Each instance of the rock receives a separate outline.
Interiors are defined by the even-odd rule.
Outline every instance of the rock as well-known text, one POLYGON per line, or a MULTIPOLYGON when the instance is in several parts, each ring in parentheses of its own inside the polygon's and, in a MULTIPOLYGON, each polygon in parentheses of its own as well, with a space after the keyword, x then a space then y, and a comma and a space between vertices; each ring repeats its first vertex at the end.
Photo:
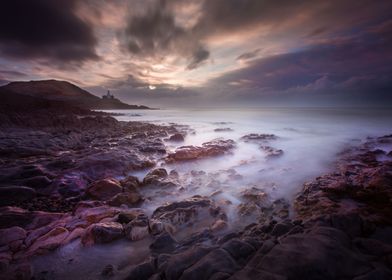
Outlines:
POLYGON ((17 226, 24 228, 33 221, 34 217, 34 214, 17 207, 1 207, 0 210, 0 228, 6 228, 10 227, 17 226))
POLYGON ((165 232, 155 237, 155 239, 150 245, 150 250, 157 253, 168 253, 173 251, 174 250, 177 243, 169 233, 165 232))
POLYGON ((235 146, 235 142, 232 140, 223 140, 217 139, 219 140, 214 140, 209 142, 203 143, 202 146, 184 146, 177 148, 174 152, 169 154, 166 158, 166 162, 171 163, 175 162, 180 161, 194 160, 203 158, 216 156, 223 155, 231 151, 235 146))
POLYGON ((82 203, 77 207, 75 211, 75 216, 82 220, 86 221, 90 224, 99 222, 105 218, 112 218, 117 215, 120 211, 121 210, 105 205, 104 205, 96 207, 87 208, 89 207, 84 208, 82 203))
POLYGON ((131 270, 128 277, 125 278, 125 280, 136 280, 149 279, 155 272, 155 268, 153 264, 149 261, 135 267, 135 268, 131 270))
POLYGON ((219 232, 224 230, 228 228, 228 223, 225 221, 221 219, 217 219, 219 220, 215 221, 211 227, 211 230, 214 232, 219 232))
POLYGON ((278 237, 283 235, 289 232, 290 230, 293 226, 291 224, 287 223, 277 223, 274 227, 271 233, 272 236, 278 237))
POLYGON ((178 142, 183 142, 185 140, 183 135, 179 133, 178 133, 171 135, 167 140, 167 141, 178 142))
POLYGON ((228 252, 222 249, 216 249, 209 253, 196 263, 190 267, 185 270, 179 279, 183 280, 204 279, 210 279, 214 274, 219 272, 228 274, 232 274, 240 268, 228 252))
POLYGON ((283 150, 274 148, 270 146, 260 146, 260 149, 265 152, 267 157, 269 158, 276 157, 283 155, 283 150))
POLYGON ((251 245, 236 238, 233 238, 222 245, 222 249, 223 249, 229 252, 232 257, 238 262, 240 262, 244 263, 255 251, 255 250, 251 245))
POLYGON ((124 236, 123 227, 120 223, 112 222, 100 222, 102 223, 97 223, 90 226, 87 229, 81 240, 84 245, 89 245, 107 243, 111 242, 120 238, 124 236))
POLYGON ((27 255, 34 255, 46 253, 51 250, 53 250, 59 247, 67 236, 69 235, 69 233, 67 229, 63 227, 56 227, 50 231, 46 234, 40 237, 32 244, 28 250, 27 255))
POLYGON ((118 214, 117 221, 118 222, 122 224, 127 224, 138 217, 139 216, 145 216, 145 215, 142 210, 138 209, 129 209, 125 211, 123 211, 118 214))
POLYGON ((16 203, 21 202, 32 199, 32 198, 36 196, 36 191, 33 189, 28 187, 20 186, 0 186, 0 206, 7 205, 12 205, 16 203))
POLYGON ((133 176, 127 176, 126 178, 120 181, 121 186, 123 187, 125 191, 130 191, 132 192, 138 189, 140 185, 139 179, 137 177, 133 176))
MULTIPOLYGON (((187 226, 192 224, 193 228, 197 228, 196 224, 199 222, 206 224, 206 221, 211 221, 211 225, 217 220, 221 219, 225 216, 221 209, 215 205, 212 201, 204 197, 198 196, 193 197, 179 202, 174 202, 164 206, 158 207, 153 213, 151 218, 164 224, 166 229, 166 225, 170 225, 170 227, 174 232, 187 226)), ((204 228, 199 228, 197 229, 201 230, 204 228)))
POLYGON ((23 228, 16 226, 0 230, 0 246, 6 245, 9 244, 14 241, 21 240, 23 240, 27 237, 26 232, 23 228))
POLYGON ((354 276, 362 274, 370 270, 373 267, 356 253, 350 250, 350 243, 348 237, 343 232, 333 228, 324 227, 320 227, 307 234, 298 234, 290 235, 283 239, 267 253, 261 253, 257 252, 247 265, 255 269, 284 276, 288 279, 299 279, 303 278, 312 279, 330 279, 353 278, 354 276))
POLYGON ((347 234, 352 237, 356 237, 361 235, 362 233, 362 223, 363 223, 361 218, 358 214, 354 213, 350 213, 352 214, 335 214, 330 216, 332 226, 339 229, 343 231, 347 234))
POLYGON ((202 246, 194 246, 187 250, 178 254, 171 255, 161 268, 164 272, 167 279, 179 279, 182 274, 185 270, 193 265, 199 261, 203 257, 207 255, 213 248, 200 245, 202 246))
POLYGON ((157 169, 151 170, 145 177, 143 180, 143 184, 148 185, 146 184, 151 184, 156 182, 167 177, 168 175, 167 170, 163 168, 159 168, 157 169))
POLYGON ((242 140, 246 142, 262 142, 266 141, 275 140, 277 139, 277 136, 273 134, 260 134, 252 133, 241 137, 241 141, 242 140))
POLYGON ((117 180, 109 178, 110 179, 105 179, 94 182, 87 190, 86 193, 91 197, 95 199, 102 200, 108 200, 110 199, 117 194, 122 192, 122 188, 120 184, 117 180))
POLYGON ((110 199, 107 203, 111 206, 116 206, 118 207, 122 205, 131 206, 133 206, 137 204, 142 201, 142 198, 140 194, 136 192, 125 192, 123 193, 119 193, 110 199))
POLYGON ((234 130, 230 128, 217 128, 213 130, 215 131, 213 132, 229 132, 234 130))
POLYGON ((134 219, 130 222, 124 227, 125 233, 125 237, 130 240, 135 241, 140 240, 148 236, 149 234, 148 218, 144 215, 139 215, 138 217, 134 219))

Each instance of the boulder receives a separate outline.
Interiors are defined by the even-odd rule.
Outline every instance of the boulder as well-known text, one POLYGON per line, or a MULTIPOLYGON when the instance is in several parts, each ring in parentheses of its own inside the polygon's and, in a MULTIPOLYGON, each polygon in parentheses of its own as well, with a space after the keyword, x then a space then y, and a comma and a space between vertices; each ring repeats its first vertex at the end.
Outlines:
POLYGON ((190 225, 194 228, 199 230, 203 230, 203 227, 199 228, 195 225, 198 223, 206 225, 209 221, 212 226, 218 219, 225 219, 225 215, 220 208, 215 205, 212 200, 199 196, 194 196, 194 197, 178 202, 173 202, 157 208, 153 213, 151 219, 156 221, 160 221, 165 229, 169 228, 174 232, 190 225))
POLYGON ((101 200, 108 200, 110 199, 117 194, 122 192, 122 188, 120 184, 117 180, 110 178, 106 179, 105 179, 97 181, 90 185, 86 192, 87 194, 88 195, 94 199, 101 200))
POLYGON ((152 170, 147 174, 143 180, 143 184, 148 185, 146 184, 151 184, 166 178, 168 175, 166 169, 162 168, 158 168, 152 170))
POLYGON ((185 140, 183 135, 179 133, 178 133, 171 135, 167 140, 167 141, 178 142, 183 142, 185 140))
POLYGON ((138 189, 140 185, 139 179, 137 177, 133 176, 127 176, 126 178, 120 181, 121 186, 124 188, 124 191, 134 191, 138 189))
POLYGON ((231 151, 235 147, 235 143, 232 139, 226 140, 217 139, 209 142, 203 143, 202 146, 184 146, 177 148, 174 152, 169 154, 166 158, 166 163, 172 163, 180 161, 184 161, 201 159, 203 158, 216 156, 223 155, 231 151))
POLYGON ((152 252, 159 253, 168 253, 173 251, 174 250, 177 243, 175 239, 174 239, 169 233, 165 232, 155 237, 155 240, 150 244, 150 248, 152 252))
POLYGON ((277 138, 277 136, 273 134, 262 134, 252 133, 241 137, 241 141, 242 140, 246 142, 263 142, 272 140, 276 140, 277 138))
POLYGON ((222 249, 216 249, 209 253, 196 263, 185 270, 179 279, 182 280, 188 279, 186 280, 210 279, 214 274, 219 273, 225 273, 227 276, 232 274, 241 267, 239 266, 231 256, 228 252, 222 249))
POLYGON ((134 219, 126 225, 125 225, 124 229, 125 233, 125 237, 130 240, 135 241, 140 240, 148 236, 149 234, 149 229, 148 220, 147 216, 143 215, 140 215, 134 219))
POLYGON ((266 146, 262 145, 261 147, 260 145, 260 149, 266 153, 266 156, 267 158, 278 157, 282 155, 283 155, 283 150, 274 148, 270 146, 266 146))
POLYGON ((254 256, 249 262, 247 266, 254 269, 284 276, 288 279, 351 279, 372 269, 371 264, 355 252, 351 251, 350 246, 350 242, 348 236, 341 231, 330 227, 315 227, 312 231, 306 234, 298 234, 290 235, 283 239, 269 251, 267 253, 259 251, 254 256))
POLYGON ((23 228, 16 226, 0 230, 0 246, 7 245, 14 241, 21 240, 23 240, 27 237, 26 232, 23 228))
POLYGON ((27 255, 34 255, 46 253, 51 250, 53 250, 59 247, 67 236, 69 235, 69 233, 67 229, 63 227, 56 227, 50 231, 46 234, 40 237, 30 246, 28 250, 27 255))
POLYGON ((109 206, 118 206, 116 207, 123 205, 129 206, 133 206, 141 202, 142 200, 142 196, 137 192, 125 192, 123 193, 118 193, 107 202, 109 206))
POLYGON ((199 261, 203 257, 209 253, 212 249, 211 247, 201 246, 194 246, 182 252, 177 254, 171 255, 165 263, 159 268, 163 270, 167 279, 179 279, 183 272, 189 267, 190 267, 199 261))
POLYGON ((82 237, 82 244, 87 245, 100 244, 104 243, 108 243, 118 239, 124 236, 123 227, 120 223, 114 222, 103 222, 94 224, 88 227, 86 231, 82 237))

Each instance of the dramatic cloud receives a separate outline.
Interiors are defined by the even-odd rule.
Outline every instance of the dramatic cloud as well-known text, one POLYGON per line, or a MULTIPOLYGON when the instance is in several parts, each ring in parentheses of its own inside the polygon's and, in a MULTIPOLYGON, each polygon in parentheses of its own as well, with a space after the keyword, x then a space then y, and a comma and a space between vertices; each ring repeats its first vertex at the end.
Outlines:
POLYGON ((294 101, 311 103, 324 102, 329 98, 335 102, 355 100, 366 104, 392 101, 391 91, 392 77, 392 38, 391 1, 355 0, 332 1, 314 0, 293 1, 229 0, 118 0, 112 1, 64 0, 6 1, 0 3, 0 80, 41 79, 51 78, 68 80, 89 88, 98 94, 109 88, 114 92, 118 92, 125 101, 142 101, 160 107, 155 103, 170 104, 211 104, 233 103, 264 104, 265 100, 288 103, 294 101))
POLYGON ((49 57, 61 61, 78 61, 97 58, 94 48, 97 42, 91 27, 75 15, 76 0, 60 0, 56 1, 48 0, 36 0, 32 1, 16 0, 5 0, 0 2, 0 51, 2 55, 25 59, 30 58, 45 58, 49 57))
POLYGON ((158 58, 165 55, 176 54, 186 59, 188 63, 187 69, 191 70, 196 68, 209 57, 209 51, 205 49, 197 35, 193 33, 192 28, 188 29, 178 24, 173 13, 169 8, 170 7, 165 0, 156 1, 153 6, 148 6, 139 14, 130 15, 128 24, 125 33, 128 50, 135 55, 139 55, 152 56, 158 58))

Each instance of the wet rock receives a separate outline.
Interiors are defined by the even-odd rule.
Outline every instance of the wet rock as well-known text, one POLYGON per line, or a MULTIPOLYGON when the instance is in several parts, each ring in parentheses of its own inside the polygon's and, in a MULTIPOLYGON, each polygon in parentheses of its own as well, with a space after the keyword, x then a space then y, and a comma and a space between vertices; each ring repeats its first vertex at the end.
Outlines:
POLYGON ((138 189, 140 185, 139 179, 137 177, 133 176, 127 176, 126 178, 120 181, 121 186, 123 187, 125 191, 134 191, 138 189))
POLYGON ((177 243, 175 239, 174 239, 169 233, 165 232, 155 237, 155 239, 151 244, 149 249, 155 253, 168 253, 173 251, 174 250, 177 243))
POLYGON ((223 140, 219 139, 208 142, 204 143, 203 142, 202 146, 184 146, 177 148, 174 152, 169 154, 166 158, 166 162, 171 163, 179 161, 183 161, 200 159, 208 157, 212 157, 216 156, 223 155, 231 151, 235 146, 235 142, 232 140, 223 140))
POLYGON ((123 227, 120 223, 112 222, 100 222, 102 223, 97 223, 90 226, 86 229, 86 231, 81 240, 84 245, 89 245, 107 243, 111 242, 120 238, 124 236, 123 227))
POLYGON ((275 140, 277 139, 277 136, 273 134, 260 134, 252 133, 241 137, 241 141, 242 140, 246 142, 262 142, 266 141, 275 140))
POLYGON ((232 258, 228 252, 222 249, 216 249, 209 253, 196 263, 184 271, 180 279, 187 279, 191 280, 195 279, 209 279, 216 273, 225 273, 230 275, 240 268, 233 258, 232 258))
POLYGON ((56 227, 50 231, 46 234, 40 237, 32 244, 28 250, 27 256, 28 255, 33 255, 46 253, 59 247, 67 236, 69 235, 69 233, 67 229, 63 227, 56 227))
POLYGON ((213 132, 229 132, 234 130, 230 128, 217 128, 213 130, 215 131, 213 132))
POLYGON ((267 157, 271 158, 274 157, 278 157, 282 155, 283 155, 283 150, 274 148, 270 146, 260 146, 260 149, 265 152, 267 157))
POLYGON ((223 249, 229 252, 232 257, 238 262, 240 262, 244 263, 255 251, 255 250, 252 246, 247 243, 235 238, 230 240, 222 245, 222 249, 223 249))
MULTIPOLYGON (((212 201, 204 197, 198 196, 193 197, 179 202, 174 202, 167 205, 159 207, 153 212, 152 219, 162 222, 164 225, 169 224, 174 231, 176 231, 187 226, 191 224, 194 226, 197 222, 201 223, 206 224, 206 221, 210 221, 211 225, 217 220, 224 216, 220 208, 215 205, 212 201)), ((202 228, 198 229, 202 231, 202 228)))
POLYGON ((127 224, 138 217, 139 216, 145 216, 145 215, 142 210, 138 209, 129 209, 125 211, 123 211, 118 214, 117 221, 118 222, 122 224, 127 224))
POLYGON ((12 242, 19 240, 23 240, 25 239, 27 235, 25 230, 23 228, 16 226, 0 230, 0 246, 7 245, 11 243, 12 242))
POLYGON ((110 199, 107 203, 111 206, 122 206, 120 205, 132 206, 136 205, 142 201, 142 197, 139 193, 135 192, 125 192, 123 193, 119 193, 110 199))
POLYGON ((352 237, 360 236, 362 233, 362 225, 363 223, 361 218, 358 214, 354 213, 350 213, 352 214, 335 214, 330 216, 332 226, 339 229, 343 231, 347 234, 352 237))
POLYGON ((271 233, 272 236, 278 237, 283 235, 289 232, 293 226, 289 223, 277 223, 274 227, 271 233))
POLYGON ((6 228, 10 227, 17 226, 24 228, 33 221, 34 217, 34 214, 17 207, 1 207, 0 210, 0 228, 6 228))
POLYGON ((178 133, 171 135, 167 140, 167 141, 178 142, 183 142, 185 140, 183 135, 179 133, 178 133))
POLYGON ((162 179, 165 179, 168 175, 167 170, 163 168, 159 168, 151 171, 147 174, 143 180, 143 184, 147 185, 148 184, 152 184, 158 182, 162 179))
POLYGON ((29 187, 19 186, 0 186, 0 206, 9 205, 13 205, 17 203, 32 199, 36 196, 36 191, 33 189, 29 187))
POLYGON ((311 233, 290 235, 283 239, 266 254, 257 253, 248 264, 247 266, 263 271, 285 276, 289 279, 299 279, 303 278, 320 279, 328 279, 351 278, 357 275, 363 274, 372 269, 372 266, 354 252, 350 250, 350 244, 347 235, 337 229, 320 227, 313 230, 311 233))
POLYGON ((217 219, 219 220, 215 221, 211 227, 211 230, 214 232, 219 232, 224 230, 228 228, 228 223, 225 221, 221 219, 217 219))
POLYGON ((86 221, 91 224, 93 223, 97 223, 105 218, 112 218, 117 215, 120 211, 119 209, 113 208, 109 206, 103 205, 96 207, 83 207, 83 204, 79 204, 81 205, 75 210, 75 216, 80 219, 86 221))
POLYGON ((210 252, 212 248, 204 246, 194 246, 187 250, 178 254, 171 255, 165 264, 161 267, 164 271, 165 275, 168 279, 179 279, 183 272, 189 267, 190 267, 199 261, 199 260, 210 252))
POLYGON ((124 229, 125 233, 125 237, 130 240, 135 241, 140 240, 148 236, 149 234, 149 229, 148 220, 147 216, 143 215, 139 215, 125 226, 124 229))
POLYGON ((135 268, 131 270, 128 277, 124 278, 127 280, 136 280, 149 279, 155 272, 155 268, 151 261, 149 261, 135 267, 135 268))
POLYGON ((108 200, 110 199, 117 194, 122 192, 122 188, 120 184, 117 180, 113 179, 105 179, 94 182, 88 189, 87 188, 86 194, 95 199, 102 200, 108 200))

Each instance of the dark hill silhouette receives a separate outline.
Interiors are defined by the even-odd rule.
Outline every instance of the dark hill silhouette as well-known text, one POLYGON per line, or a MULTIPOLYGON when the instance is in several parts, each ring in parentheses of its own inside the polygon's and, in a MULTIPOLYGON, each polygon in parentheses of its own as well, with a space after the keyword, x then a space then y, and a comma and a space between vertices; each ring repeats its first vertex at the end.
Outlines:
POLYGON ((86 109, 150 109, 146 106, 130 105, 126 104, 115 98, 113 99, 102 99, 75 85, 66 81, 50 80, 42 80, 40 81, 16 82, 12 82, 4 86, 0 87, 0 97, 4 106, 11 105, 17 107, 19 105, 22 107, 26 105, 29 107, 49 105, 54 106, 68 106, 86 109), (23 105, 24 102, 28 104, 23 105))

